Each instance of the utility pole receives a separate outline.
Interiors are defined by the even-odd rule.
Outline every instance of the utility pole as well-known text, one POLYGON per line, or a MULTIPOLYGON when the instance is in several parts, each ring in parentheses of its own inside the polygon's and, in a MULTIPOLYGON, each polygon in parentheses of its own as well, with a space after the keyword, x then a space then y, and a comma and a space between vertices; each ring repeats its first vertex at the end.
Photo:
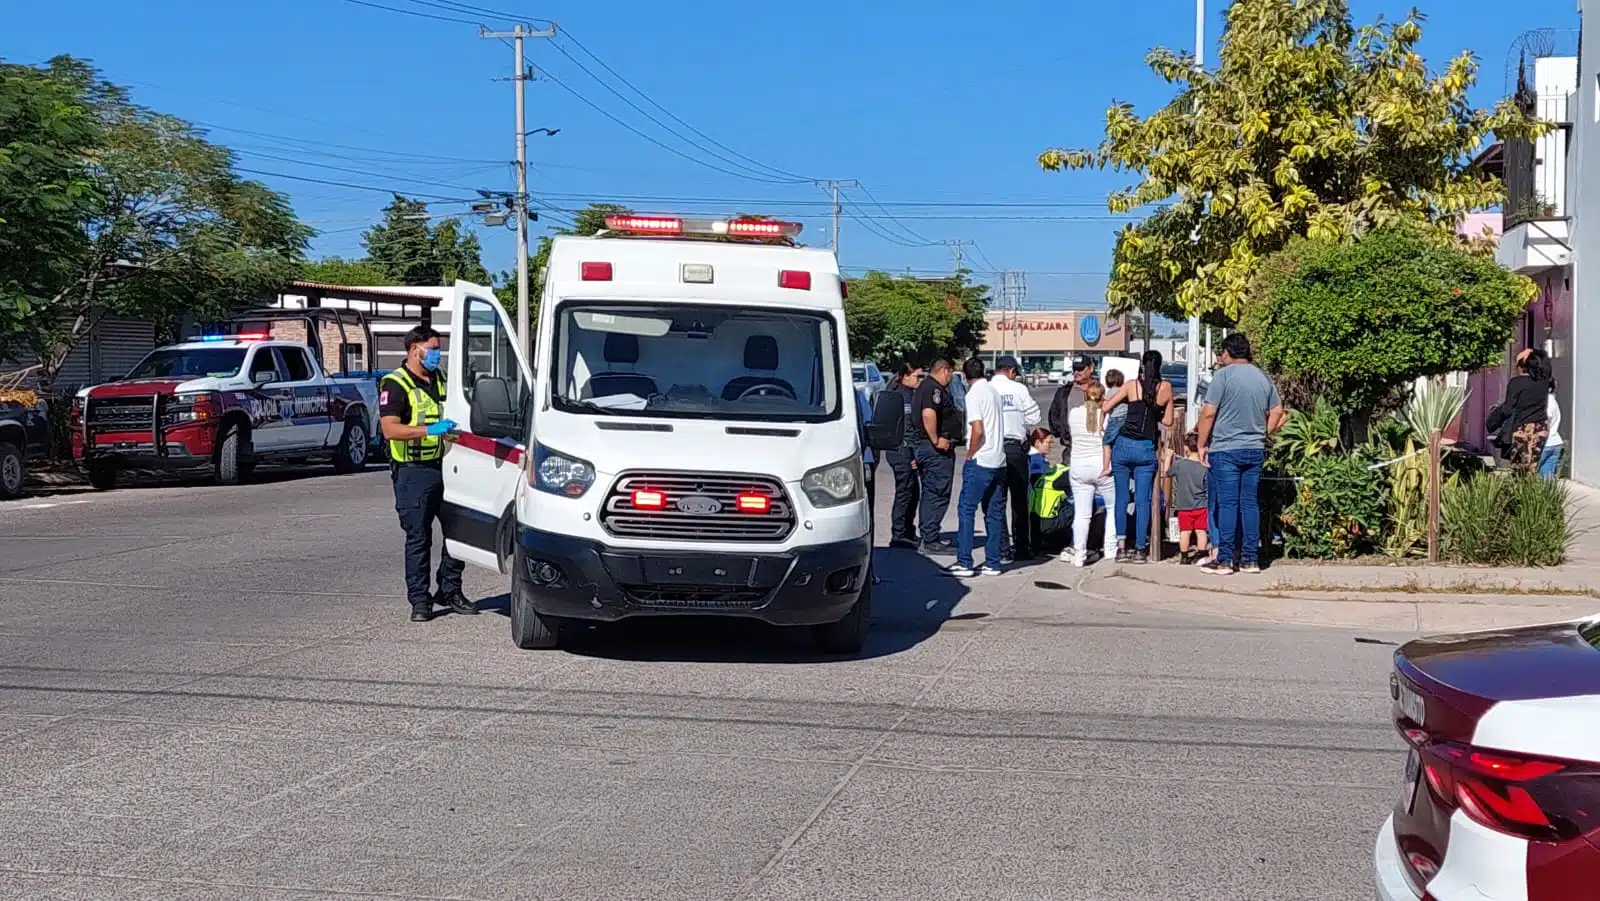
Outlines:
POLYGON ((540 32, 518 23, 512 32, 492 32, 480 27, 480 38, 511 39, 514 51, 514 75, 516 159, 517 192, 515 199, 515 208, 517 240, 517 339, 525 353, 531 353, 532 343, 530 323, 529 274, 528 268, 529 230, 527 175, 527 141, 525 84, 532 77, 525 64, 524 38, 553 38, 556 33, 555 26, 540 32))
POLYGON ((831 190, 832 206, 832 231, 831 235, 832 249, 837 259, 840 247, 840 232, 842 208, 840 198, 840 187, 859 187, 859 181, 852 179, 840 180, 830 179, 816 181, 815 185, 831 190))
POLYGON ((954 255, 955 267, 955 275, 959 277, 963 264, 963 248, 976 243, 969 240, 948 240, 941 243, 952 249, 954 255))
MULTIPOLYGON (((1188 323, 1187 346, 1186 421, 1187 429, 1196 428, 1199 419, 1198 388, 1201 350, 1200 341, 1201 322, 1199 316, 1190 316, 1188 323)), ((1204 71, 1205 45, 1205 0, 1195 0, 1195 58, 1197 71, 1204 71)))

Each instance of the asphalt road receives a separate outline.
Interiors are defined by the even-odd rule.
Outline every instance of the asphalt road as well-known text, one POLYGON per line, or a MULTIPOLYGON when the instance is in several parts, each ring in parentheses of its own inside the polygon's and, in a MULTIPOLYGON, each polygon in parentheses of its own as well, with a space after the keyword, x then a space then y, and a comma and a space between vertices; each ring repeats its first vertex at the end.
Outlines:
MULTIPOLYGON (((385 474, 283 480, 231 489, 162 487, 0 505, 0 898, 9 899, 582 899, 1350 899, 1370 896, 1370 846, 1403 775, 1400 745, 1387 722, 1387 648, 1355 642, 1353 633, 1178 616, 1037 585, 1073 579, 1057 562, 960 585, 913 553, 879 550, 878 612, 868 651, 856 660, 817 659, 796 638, 759 627, 690 623, 607 630, 577 653, 515 651, 500 612, 410 625, 402 597, 398 527, 385 474)), ((504 580, 473 573, 467 587, 491 608, 504 604, 504 580)))

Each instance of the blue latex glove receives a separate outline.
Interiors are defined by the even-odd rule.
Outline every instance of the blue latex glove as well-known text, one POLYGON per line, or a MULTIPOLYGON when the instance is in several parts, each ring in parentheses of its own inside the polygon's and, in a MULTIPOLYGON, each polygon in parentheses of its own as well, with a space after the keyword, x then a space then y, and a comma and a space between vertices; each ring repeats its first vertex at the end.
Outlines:
POLYGON ((440 437, 456 429, 456 423, 448 419, 442 419, 427 426, 427 434, 431 437, 440 437))

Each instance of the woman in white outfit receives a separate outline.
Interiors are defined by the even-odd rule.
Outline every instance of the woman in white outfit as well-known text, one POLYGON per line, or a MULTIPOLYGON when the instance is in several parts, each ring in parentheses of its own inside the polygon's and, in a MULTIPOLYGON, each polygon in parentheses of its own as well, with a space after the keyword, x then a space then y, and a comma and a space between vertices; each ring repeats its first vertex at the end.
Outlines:
MULTIPOLYGON (((1060 558, 1082 568, 1087 562, 1087 549, 1096 493, 1102 498, 1108 512, 1114 509, 1115 489, 1110 466, 1110 446, 1104 442, 1105 417, 1100 408, 1105 392, 1104 386, 1096 380, 1086 387, 1084 403, 1070 410, 1068 415, 1071 436, 1069 479, 1072 491, 1074 519, 1072 549, 1063 553, 1060 558)), ((1116 553, 1115 530, 1108 519, 1105 535, 1104 554, 1108 559, 1116 553)))

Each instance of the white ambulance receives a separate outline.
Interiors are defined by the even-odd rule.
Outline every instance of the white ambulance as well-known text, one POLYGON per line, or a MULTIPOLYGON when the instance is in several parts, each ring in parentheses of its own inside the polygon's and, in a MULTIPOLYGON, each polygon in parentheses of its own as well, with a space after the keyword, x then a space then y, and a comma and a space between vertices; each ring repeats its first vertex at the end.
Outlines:
POLYGON ((632 215, 612 217, 598 236, 555 238, 538 307, 533 360, 524 359, 510 320, 489 289, 458 282, 454 293, 445 412, 460 428, 444 459, 445 496, 442 517, 448 550, 464 561, 511 575, 511 633, 518 648, 556 647, 586 621, 683 614, 737 616, 812 629, 818 647, 833 654, 859 651, 870 621, 872 524, 863 471, 863 450, 898 447, 905 423, 897 395, 874 411, 860 411, 852 383, 843 304, 845 288, 832 252, 796 246, 797 224, 751 219, 716 220, 632 215))

